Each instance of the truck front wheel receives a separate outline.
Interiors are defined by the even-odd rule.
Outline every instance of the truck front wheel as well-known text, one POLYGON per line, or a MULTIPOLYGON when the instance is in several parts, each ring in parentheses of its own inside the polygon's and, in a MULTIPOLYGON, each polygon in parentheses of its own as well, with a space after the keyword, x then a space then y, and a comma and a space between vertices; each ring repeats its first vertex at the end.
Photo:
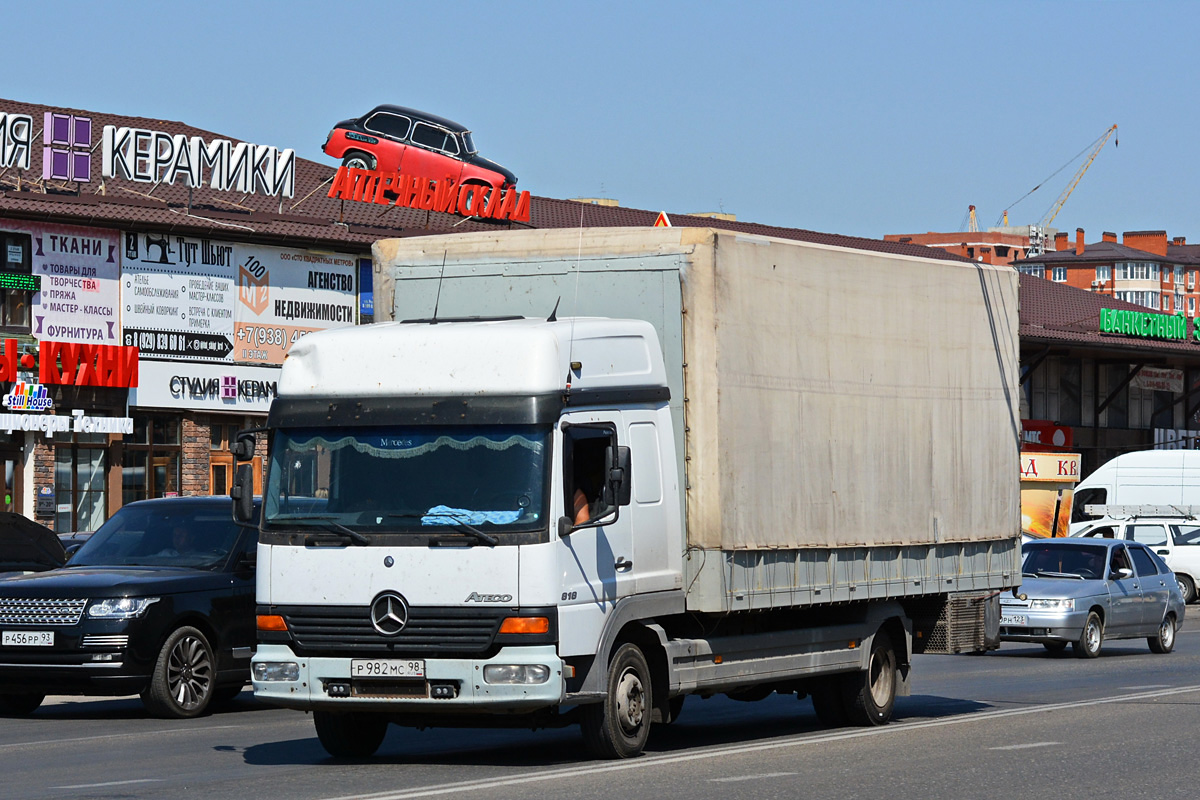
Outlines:
POLYGON ((896 694, 896 675, 897 661, 891 640, 886 631, 880 630, 874 635, 867 670, 847 676, 844 680, 846 709, 850 722, 862 726, 884 725, 889 721, 893 712, 896 694))
POLYGON ((580 725, 586 749, 595 757, 610 759, 634 757, 642 751, 648 736, 653 708, 649 667, 644 655, 636 645, 628 643, 621 646, 610 661, 606 697, 602 702, 583 706, 580 710, 580 725))
POLYGON ((371 756, 377 751, 386 735, 388 723, 387 718, 380 715, 361 713, 336 713, 318 710, 313 712, 314 723, 318 738, 324 748, 331 756, 347 758, 366 758, 371 756))

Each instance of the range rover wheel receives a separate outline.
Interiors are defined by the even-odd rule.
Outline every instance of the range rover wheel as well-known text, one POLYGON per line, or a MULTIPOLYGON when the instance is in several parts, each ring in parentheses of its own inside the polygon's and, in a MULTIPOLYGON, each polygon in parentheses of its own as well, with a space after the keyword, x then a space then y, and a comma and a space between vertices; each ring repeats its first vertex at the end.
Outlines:
POLYGON ((212 648, 204 634, 194 627, 184 626, 173 632, 162 646, 148 687, 140 696, 150 715, 165 718, 192 718, 204 713, 211 701, 214 693, 214 661, 212 648))
POLYGON ((0 715, 9 716, 24 716, 30 714, 40 706, 46 695, 30 693, 22 693, 20 694, 0 694, 0 715))
POLYGON ((317 710, 313 712, 314 724, 318 738, 324 748, 332 756, 342 758, 366 758, 372 756, 382 744, 387 732, 388 722, 386 716, 364 713, 337 713, 317 710))
POLYGON ((640 753, 645 745, 650 728, 653 707, 649 668, 643 653, 636 645, 628 643, 621 646, 612 658, 609 666, 606 697, 602 702, 583 706, 580 710, 580 725, 586 749, 595 757, 610 759, 634 757, 640 753))
POLYGON ((343 156, 342 166, 356 169, 373 170, 375 167, 375 159, 368 155, 359 151, 351 151, 343 156))

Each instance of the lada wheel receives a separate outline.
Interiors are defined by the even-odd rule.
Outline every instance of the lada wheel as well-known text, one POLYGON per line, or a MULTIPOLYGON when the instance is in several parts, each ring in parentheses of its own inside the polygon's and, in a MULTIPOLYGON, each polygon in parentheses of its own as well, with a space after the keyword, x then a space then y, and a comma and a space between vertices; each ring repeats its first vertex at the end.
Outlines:
POLYGON ((1103 627, 1099 615, 1092 610, 1088 616, 1078 641, 1073 644, 1073 649, 1076 656, 1080 658, 1095 658, 1100 654, 1103 640, 1103 627))
POLYGON ((1163 654, 1170 653, 1173 649, 1175 643, 1176 625, 1175 618, 1171 615, 1167 615, 1163 620, 1159 628, 1158 635, 1153 637, 1149 637, 1147 641, 1152 652, 1158 654, 1163 654))
POLYGON ((580 725, 586 749, 595 757, 611 759, 634 757, 642 751, 648 736, 653 708, 649 668, 643 653, 636 645, 628 643, 621 646, 613 656, 609 665, 606 698, 602 702, 583 706, 580 710, 580 725))
POLYGON ((319 741, 331 756, 342 758, 366 758, 372 756, 381 745, 386 735, 388 723, 387 718, 381 715, 364 713, 337 713, 317 710, 313 712, 314 724, 319 741))
POLYGON ((846 675, 844 684, 846 711, 850 722, 862 726, 885 725, 892 717, 896 695, 896 677, 897 659, 889 635, 881 629, 873 638, 867 671, 846 675))
POLYGON ((0 694, 0 715, 13 716, 24 716, 30 714, 40 706, 45 696, 41 694, 26 693, 18 694, 0 694))
POLYGON ((185 626, 173 632, 162 646, 148 688, 140 695, 144 705, 153 716, 167 718, 190 718, 204 713, 212 699, 215 675, 213 651, 206 637, 196 628, 185 626))

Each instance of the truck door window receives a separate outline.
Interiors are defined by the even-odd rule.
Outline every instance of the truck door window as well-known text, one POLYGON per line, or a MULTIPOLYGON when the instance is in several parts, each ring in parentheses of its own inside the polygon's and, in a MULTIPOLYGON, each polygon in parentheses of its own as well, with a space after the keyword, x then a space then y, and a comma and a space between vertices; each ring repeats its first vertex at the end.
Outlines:
POLYGON ((1102 487, 1094 487, 1074 492, 1071 522, 1081 522, 1099 518, 1097 515, 1092 515, 1085 512, 1084 507, 1089 504, 1105 505, 1107 498, 1107 489, 1102 487))
POLYGON ((605 451, 611 445, 615 446, 615 431, 610 428, 572 425, 564 428, 564 467, 565 509, 574 524, 579 525, 598 518, 606 506, 603 489, 604 481, 605 451))

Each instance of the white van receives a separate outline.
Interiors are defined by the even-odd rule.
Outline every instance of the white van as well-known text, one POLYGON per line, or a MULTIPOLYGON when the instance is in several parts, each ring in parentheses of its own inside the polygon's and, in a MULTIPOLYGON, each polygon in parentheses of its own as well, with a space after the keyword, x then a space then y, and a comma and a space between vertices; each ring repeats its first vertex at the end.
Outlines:
POLYGON ((1086 507, 1090 505, 1127 506, 1200 506, 1200 451, 1186 450, 1147 450, 1125 453, 1105 463, 1075 486, 1070 531, 1073 536, 1099 515, 1087 513, 1086 507))

